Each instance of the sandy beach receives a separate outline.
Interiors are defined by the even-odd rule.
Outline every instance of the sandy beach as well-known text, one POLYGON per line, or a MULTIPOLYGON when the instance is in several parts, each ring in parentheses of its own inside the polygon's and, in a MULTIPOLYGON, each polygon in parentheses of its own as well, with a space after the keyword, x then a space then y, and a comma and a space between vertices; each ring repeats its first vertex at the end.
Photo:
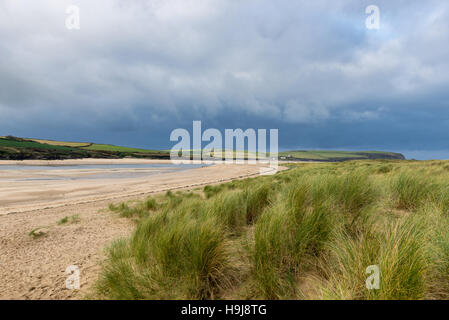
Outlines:
POLYGON ((111 200, 124 197, 143 195, 149 193, 204 184, 257 174, 259 167, 248 165, 212 165, 206 168, 189 169, 175 166, 168 160, 120 159, 82 159, 78 160, 65 160, 47 161, 39 160, 17 161, 0 161, 0 215, 85 203, 94 202, 100 200, 111 200), (154 168, 120 168, 113 165, 133 165, 156 164, 161 166, 154 168), (2 166, 32 166, 30 167, 22 167, 16 170, 2 170, 2 166), (84 168, 88 165, 111 165, 111 168, 84 168), (38 166, 55 166, 53 170, 43 169, 29 169, 38 166), (74 166, 69 170, 63 168, 64 166, 74 166), (113 177, 120 175, 120 179, 113 177))
MULTIPOLYGON (((49 174, 56 176, 64 174, 76 178, 95 173, 96 168, 89 171, 84 169, 61 172, 57 169, 48 172, 44 170, 23 171, 19 170, 1 170, 1 165, 37 165, 119 164, 168 163, 170 161, 158 161, 134 159, 111 160, 107 159, 84 159, 82 160, 47 161, 0 161, 0 245, 0 299, 77 299, 85 297, 97 276, 103 256, 103 250, 112 240, 129 235, 134 225, 130 221, 116 216, 107 210, 108 203, 140 199, 151 194, 177 189, 191 189, 205 185, 258 175, 261 165, 229 165, 219 164, 195 169, 175 170, 171 168, 160 169, 153 175, 133 178, 108 179, 50 180, 44 178, 49 174), (79 266, 81 273, 81 290, 69 290, 65 288, 66 268, 71 265, 79 266), (79 223, 58 226, 57 222, 64 217, 78 215, 79 223), (35 239, 29 236, 30 231, 40 227, 44 228, 46 235, 35 239)), ((101 169, 103 173, 112 170, 117 174, 117 169, 101 169)), ((136 169, 119 169, 132 172, 136 169)))

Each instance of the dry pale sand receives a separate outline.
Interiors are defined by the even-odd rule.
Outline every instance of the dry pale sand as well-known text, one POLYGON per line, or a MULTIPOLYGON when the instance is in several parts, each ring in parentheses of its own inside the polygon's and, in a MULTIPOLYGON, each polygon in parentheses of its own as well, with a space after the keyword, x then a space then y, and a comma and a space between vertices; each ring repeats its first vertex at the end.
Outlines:
MULTIPOLYGON (((174 189, 189 188, 241 178, 258 175, 260 165, 215 165, 207 167, 159 174, 144 178, 124 179, 57 181, 14 181, 11 172, 7 178, 11 182, 0 185, 0 233, 0 299, 80 299, 88 295, 100 269, 100 263, 104 257, 104 249, 112 240, 129 235, 133 228, 133 224, 129 220, 120 218, 106 210, 108 203, 138 199, 150 194, 174 189), (65 269, 72 264, 78 266, 81 272, 81 290, 67 290, 65 284, 65 269), (78 214, 79 223, 56 224, 61 218, 78 214), (38 238, 29 237, 29 231, 44 226, 45 235, 38 238)), ((89 160, 82 163, 103 163, 111 161, 89 160)), ((142 162, 128 159, 120 162, 133 163, 142 162)), ((63 164, 74 164, 66 160, 63 164)), ((31 162, 40 165, 45 163, 31 162)))

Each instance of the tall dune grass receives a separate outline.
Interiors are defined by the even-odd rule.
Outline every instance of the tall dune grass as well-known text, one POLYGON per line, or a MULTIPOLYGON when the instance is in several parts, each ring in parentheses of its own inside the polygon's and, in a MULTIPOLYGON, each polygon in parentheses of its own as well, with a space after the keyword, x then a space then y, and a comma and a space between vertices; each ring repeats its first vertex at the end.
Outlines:
POLYGON ((102 294, 118 299, 134 299, 145 298, 156 299, 181 298, 186 297, 199 299, 204 298, 212 298, 217 290, 224 288, 232 277, 232 268, 229 264, 227 241, 224 230, 220 228, 216 217, 207 215, 198 201, 185 201, 183 206, 172 211, 163 211, 158 215, 150 216, 139 225, 130 240, 117 242, 110 249, 109 262, 100 281, 99 288, 102 294))
POLYGON ((441 161, 418 162, 412 161, 352 161, 338 164, 308 164, 290 165, 291 169, 272 176, 247 179, 204 188, 201 192, 178 192, 152 197, 140 203, 111 205, 110 210, 137 221, 136 229, 130 238, 117 241, 107 249, 108 254, 97 287, 98 297, 113 299, 226 299, 231 298, 288 299, 449 299, 449 166, 449 162, 441 161), (380 269, 380 288, 370 290, 366 288, 367 267, 375 265, 380 269))

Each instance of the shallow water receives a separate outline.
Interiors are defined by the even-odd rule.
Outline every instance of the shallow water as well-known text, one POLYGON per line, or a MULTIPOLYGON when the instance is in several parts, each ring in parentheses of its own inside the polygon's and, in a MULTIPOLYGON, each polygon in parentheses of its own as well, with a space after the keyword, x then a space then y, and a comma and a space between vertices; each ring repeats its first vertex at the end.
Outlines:
POLYGON ((79 165, 0 165, 0 171, 7 170, 64 170, 97 169, 134 169, 157 168, 165 168, 186 169, 203 167, 205 165, 197 164, 81 164, 79 165))
POLYGON ((85 180, 138 178, 145 177, 168 172, 179 171, 196 168, 204 167, 206 165, 198 164, 88 164, 83 164, 79 165, 0 165, 0 179, 9 172, 18 171, 22 173, 29 173, 29 177, 23 177, 7 178, 4 180, 15 181, 47 181, 70 180, 85 180))

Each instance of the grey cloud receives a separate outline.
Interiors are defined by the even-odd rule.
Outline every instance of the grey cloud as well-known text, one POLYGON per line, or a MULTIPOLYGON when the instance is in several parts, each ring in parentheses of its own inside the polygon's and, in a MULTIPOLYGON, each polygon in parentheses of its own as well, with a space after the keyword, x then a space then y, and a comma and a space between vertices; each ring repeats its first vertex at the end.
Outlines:
POLYGON ((4 0, 0 6, 0 118, 1 134, 33 135, 42 134, 49 138, 66 137, 68 128, 73 140, 78 137, 105 142, 137 143, 144 147, 166 147, 170 145, 167 131, 197 119, 231 127, 241 118, 243 126, 275 126, 287 133, 280 142, 281 146, 304 146, 333 148, 402 148, 406 139, 408 150, 443 150, 447 146, 434 141, 425 146, 418 141, 437 123, 441 125, 436 132, 445 139, 449 138, 442 121, 447 118, 449 74, 449 4, 437 1, 376 1, 381 10, 381 30, 373 31, 365 29, 365 8, 373 1, 271 1, 179 0, 131 1, 115 0, 40 1, 4 0), (81 8, 81 31, 70 31, 65 28, 65 8, 72 3, 81 8), (368 133, 387 126, 391 135, 372 140, 368 133), (426 122, 417 124, 419 112, 426 114, 426 122), (360 136, 354 141, 354 129, 359 128, 360 136))

